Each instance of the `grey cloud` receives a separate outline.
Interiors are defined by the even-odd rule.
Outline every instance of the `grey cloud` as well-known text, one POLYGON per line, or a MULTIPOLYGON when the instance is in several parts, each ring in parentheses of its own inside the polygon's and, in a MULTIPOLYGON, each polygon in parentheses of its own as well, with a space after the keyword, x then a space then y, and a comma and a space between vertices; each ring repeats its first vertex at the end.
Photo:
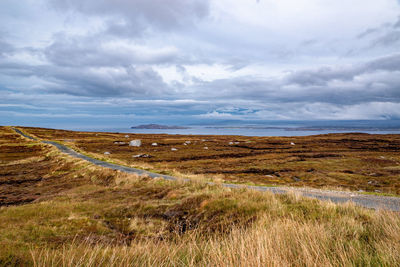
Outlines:
POLYGON ((360 39, 364 38, 368 36, 376 33, 379 32, 379 28, 370 28, 366 30, 358 35, 357 36, 358 39, 360 39))
POLYGON ((375 101, 385 101, 400 102, 400 78, 399 74, 400 68, 400 54, 380 58, 366 63, 343 67, 325 67, 320 69, 299 71, 290 73, 279 79, 262 79, 250 76, 231 79, 222 79, 210 82, 204 82, 198 85, 198 95, 206 99, 221 97, 228 97, 231 99, 243 99, 254 100, 261 99, 268 102, 284 103, 297 102, 311 103, 316 102, 338 104, 352 104, 375 101), (215 88, 212 92, 204 90, 206 88, 215 88))
POLYGON ((391 46, 400 44, 400 30, 393 30, 389 32, 378 38, 373 42, 373 46, 391 46))
POLYGON ((13 46, 9 44, 9 43, 5 41, 0 38, 0 56, 5 55, 7 53, 13 52, 14 50, 13 46))
POLYGON ((354 80, 355 77, 363 74, 368 73, 375 72, 380 70, 389 71, 400 71, 400 54, 396 54, 390 56, 384 57, 362 64, 358 64, 350 66, 344 67, 324 67, 314 70, 309 70, 293 72, 286 77, 287 84, 296 84, 304 86, 309 86, 316 85, 321 86, 326 85, 333 80, 348 81, 354 80))
POLYGON ((400 28, 400 17, 399 15, 398 20, 394 25, 393 27, 396 28, 400 28))
POLYGON ((144 68, 138 68, 132 67, 113 69, 87 69, 67 68, 51 66, 40 66, 35 71, 35 75, 55 84, 51 87, 42 88, 42 90, 52 93, 59 93, 84 96, 98 97, 102 97, 106 96, 111 97, 134 96, 139 97, 150 96, 154 96, 162 94, 167 94, 168 90, 168 86, 163 81, 161 77, 150 67, 144 68))
POLYGON ((73 10, 90 15, 107 16, 116 17, 118 21, 125 20, 121 23, 112 25, 112 29, 120 31, 124 28, 134 27, 136 31, 141 31, 150 26, 158 29, 169 30, 186 27, 193 24, 197 20, 203 18, 208 15, 209 9, 209 3, 205 0, 191 0, 187 1, 175 0, 155 0, 151 1, 145 0, 116 0, 112 1, 102 0, 89 0, 85 1, 77 0, 49 0, 52 6, 60 10, 73 10), (120 27, 125 25, 127 27, 120 27))
MULTIPOLYGON (((61 66, 77 66, 81 67, 86 66, 94 66, 98 67, 105 66, 128 66, 134 64, 161 64, 176 61, 178 56, 178 51, 172 48, 150 49, 143 47, 142 50, 138 47, 130 46, 132 47, 107 47, 107 42, 102 40, 100 36, 94 35, 96 36, 76 37, 56 36, 56 40, 49 46, 45 48, 44 53, 48 60, 49 60, 54 64, 61 66)), ((109 40, 112 44, 113 39, 109 40)))
POLYGON ((357 74, 361 73, 361 69, 356 67, 340 68, 325 67, 315 70, 311 70, 299 71, 289 74, 286 78, 288 84, 296 84, 304 86, 320 85, 318 86, 326 85, 329 81, 337 79, 342 80, 352 80, 357 74))
POLYGON ((377 27, 368 29, 361 33, 357 37, 358 39, 371 38, 370 47, 374 48, 375 47, 392 47, 400 44, 400 15, 397 20, 393 23, 386 23, 377 27))
POLYGON ((369 71, 379 70, 394 71, 400 71, 400 54, 396 54, 394 55, 388 56, 377 59, 365 64, 365 69, 369 71))

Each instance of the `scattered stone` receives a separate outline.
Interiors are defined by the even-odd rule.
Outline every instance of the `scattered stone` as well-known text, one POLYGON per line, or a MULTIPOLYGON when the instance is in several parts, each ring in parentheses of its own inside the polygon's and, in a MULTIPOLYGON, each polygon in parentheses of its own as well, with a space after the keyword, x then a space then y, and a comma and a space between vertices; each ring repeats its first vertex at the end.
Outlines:
POLYGON ((229 145, 233 145, 235 143, 233 142, 229 142, 229 145))
POLYGON ((183 145, 187 146, 186 142, 185 144, 184 142, 183 145))
POLYGON ((171 151, 177 151, 179 149, 173 148, 171 148, 171 151))
POLYGON ((367 184, 374 185, 378 184, 378 182, 374 180, 372 180, 367 182, 369 183, 367 184))
POLYGON ((110 152, 104 152, 104 155, 110 155, 110 152))
POLYGON ((129 144, 129 146, 131 146, 140 147, 142 143, 141 144, 141 140, 131 140, 129 144))
POLYGON ((185 141, 186 144, 191 144, 191 141, 185 141))
POLYGON ((127 144, 126 143, 122 141, 114 141, 114 144, 123 145, 127 144))
POLYGON ((272 175, 265 175, 265 176, 270 178, 274 178, 274 176, 272 175))
POLYGON ((145 154, 138 154, 131 157, 136 158, 148 158, 153 157, 151 155, 145 154))
POLYGON ((385 159, 385 157, 384 156, 380 156, 381 159, 385 159))
POLYGON ((152 143, 152 146, 158 146, 158 144, 156 143, 152 143))
POLYGON ((296 144, 293 142, 291 142, 290 145, 294 146, 296 144))
POLYGON ((125 135, 125 138, 129 138, 129 135, 125 135))
POLYGON ((205 150, 208 150, 208 147, 204 147, 205 150))

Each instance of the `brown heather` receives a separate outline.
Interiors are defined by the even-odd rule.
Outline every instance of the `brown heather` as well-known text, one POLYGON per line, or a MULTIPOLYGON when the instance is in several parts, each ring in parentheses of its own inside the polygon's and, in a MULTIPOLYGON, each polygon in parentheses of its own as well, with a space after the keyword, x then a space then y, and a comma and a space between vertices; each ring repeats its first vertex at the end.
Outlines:
POLYGON ((240 183, 262 185, 282 185, 319 188, 332 188, 344 190, 363 190, 368 192, 400 195, 400 135, 374 135, 358 133, 336 134, 296 137, 257 137, 235 136, 210 136, 147 134, 129 134, 129 138, 125 138, 126 134, 118 133, 101 133, 81 132, 36 128, 24 128, 25 131, 40 138, 58 141, 74 148, 90 156, 117 163, 183 177, 199 177, 203 179, 240 183), (143 145, 139 147, 131 147, 127 144, 123 145, 114 144, 115 141, 127 142, 132 139, 141 139, 143 145), (132 158, 139 154, 149 154, 150 158, 132 158), (185 141, 191 141, 189 145, 184 145, 185 141), (171 148, 177 148, 177 151, 171 152, 171 148), (159 146, 151 146, 154 141, 159 146), (107 151, 111 155, 103 155, 107 151))

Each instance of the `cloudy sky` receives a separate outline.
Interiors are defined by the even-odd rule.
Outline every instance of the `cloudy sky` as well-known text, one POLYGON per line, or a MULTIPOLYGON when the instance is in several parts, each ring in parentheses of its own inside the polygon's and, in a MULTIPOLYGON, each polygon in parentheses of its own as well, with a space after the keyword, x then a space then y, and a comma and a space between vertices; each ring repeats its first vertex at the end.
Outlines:
POLYGON ((305 120, 400 119, 400 0, 392 0, 166 0, 0 0, 0 125, 35 125, 51 127, 110 126, 127 126, 143 123, 187 124, 225 121, 305 120))

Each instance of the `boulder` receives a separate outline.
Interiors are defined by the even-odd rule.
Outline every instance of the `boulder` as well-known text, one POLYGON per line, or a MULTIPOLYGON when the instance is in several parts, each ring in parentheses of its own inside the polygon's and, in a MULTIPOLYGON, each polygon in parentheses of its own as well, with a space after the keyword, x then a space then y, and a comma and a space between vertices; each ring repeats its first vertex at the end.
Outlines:
POLYGON ((205 150, 208 150, 208 147, 204 147, 205 150))
POLYGON ((290 145, 294 146, 296 144, 293 142, 291 142, 290 145))
POLYGON ((104 152, 104 155, 110 155, 110 152, 104 152))
POLYGON ((129 138, 129 135, 125 135, 125 138, 129 138))
POLYGON ((173 148, 171 148, 171 151, 177 151, 179 149, 173 148))
POLYGON ((141 140, 132 140, 129 142, 129 146, 140 147, 142 143, 141 144, 141 140))
POLYGON ((152 146, 158 146, 158 144, 156 143, 152 143, 152 146))

